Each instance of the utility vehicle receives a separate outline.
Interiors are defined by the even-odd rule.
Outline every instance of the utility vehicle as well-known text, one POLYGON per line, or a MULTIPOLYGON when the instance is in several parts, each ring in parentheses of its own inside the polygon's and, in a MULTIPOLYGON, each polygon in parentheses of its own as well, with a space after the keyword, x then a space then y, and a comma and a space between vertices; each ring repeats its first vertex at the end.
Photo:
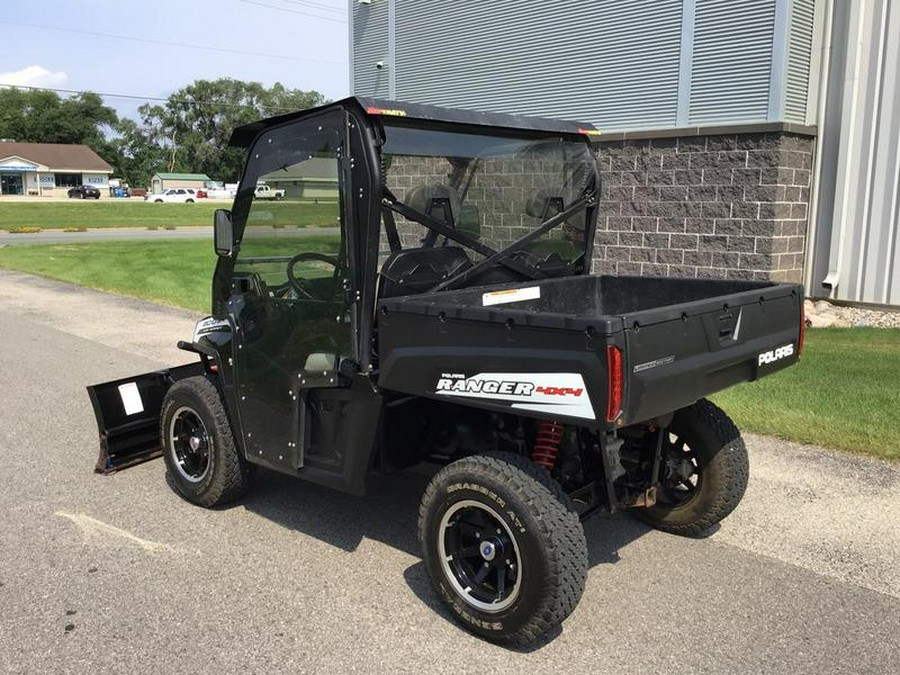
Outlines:
POLYGON ((703 397, 728 386, 767 375, 797 362, 803 340, 801 286, 760 281, 619 277, 590 274, 600 193, 592 125, 353 98, 236 128, 230 144, 249 150, 233 209, 215 213, 214 240, 218 259, 212 283, 212 315, 197 324, 192 340, 177 346, 199 354, 196 363, 89 387, 100 430, 99 471, 111 471, 162 453, 175 490, 190 501, 208 508, 237 499, 248 487, 257 465, 361 496, 368 477, 429 463, 439 466, 422 499, 418 522, 423 558, 437 593, 464 627, 493 641, 525 644, 562 622, 582 596, 589 558, 581 519, 597 510, 629 509, 655 528, 693 536, 715 525, 738 505, 747 484, 749 458, 738 430, 722 411, 703 397), (254 198, 257 184, 286 174, 340 186, 332 203, 287 201, 277 206, 254 198), (324 227, 298 229, 301 222, 324 227))

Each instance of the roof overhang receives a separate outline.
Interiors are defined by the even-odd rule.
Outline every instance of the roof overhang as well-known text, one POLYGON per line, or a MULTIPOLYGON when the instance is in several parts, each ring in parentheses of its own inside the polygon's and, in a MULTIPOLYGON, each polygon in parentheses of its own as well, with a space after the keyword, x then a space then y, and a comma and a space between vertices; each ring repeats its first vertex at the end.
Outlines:
POLYGON ((0 171, 49 171, 48 167, 18 155, 11 155, 4 157, 0 157, 0 171))
POLYGON ((600 133, 592 124, 562 120, 477 111, 359 97, 350 97, 323 106, 269 118, 238 127, 233 132, 228 145, 235 147, 249 147, 257 136, 267 129, 304 118, 331 109, 340 109, 352 107, 364 115, 398 124, 413 123, 426 124, 430 123, 455 125, 475 128, 517 130, 542 134, 579 136, 594 140, 600 133))

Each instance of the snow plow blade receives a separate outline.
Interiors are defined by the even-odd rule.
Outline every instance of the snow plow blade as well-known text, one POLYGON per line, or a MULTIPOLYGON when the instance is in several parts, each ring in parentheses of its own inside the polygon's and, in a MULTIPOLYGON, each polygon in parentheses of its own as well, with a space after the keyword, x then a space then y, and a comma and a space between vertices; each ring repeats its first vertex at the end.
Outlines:
POLYGON ((159 430, 161 408, 164 397, 170 386, 179 380, 204 373, 203 363, 197 362, 87 387, 98 425, 100 450, 95 469, 97 473, 108 474, 160 456, 162 452, 159 430))

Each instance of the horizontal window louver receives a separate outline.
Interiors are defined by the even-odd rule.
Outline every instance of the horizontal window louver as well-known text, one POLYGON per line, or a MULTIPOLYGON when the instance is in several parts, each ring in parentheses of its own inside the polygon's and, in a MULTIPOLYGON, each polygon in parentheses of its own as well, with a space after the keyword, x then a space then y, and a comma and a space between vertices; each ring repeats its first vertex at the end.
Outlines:
POLYGON ((593 2, 529 0, 509 1, 457 0, 439 3, 422 0, 396 0, 396 91, 397 99, 492 111, 539 115, 590 121, 607 130, 672 126, 676 121, 682 0, 599 1, 593 2))
POLYGON ((792 122, 806 123, 808 89, 812 54, 812 45, 815 9, 815 0, 794 0, 791 13, 789 45, 785 100, 785 119, 792 122))
POLYGON ((771 72, 775 14, 775 0, 697 0, 694 30, 694 46, 691 70, 690 124, 706 124, 733 121, 762 121, 767 119, 771 72))
POLYGON ((377 0, 369 4, 353 3, 352 7, 353 17, 352 25, 354 49, 352 62, 354 94, 365 96, 387 97, 389 90, 389 72, 387 68, 378 69, 375 64, 380 61, 388 63, 388 8, 386 0, 377 0))

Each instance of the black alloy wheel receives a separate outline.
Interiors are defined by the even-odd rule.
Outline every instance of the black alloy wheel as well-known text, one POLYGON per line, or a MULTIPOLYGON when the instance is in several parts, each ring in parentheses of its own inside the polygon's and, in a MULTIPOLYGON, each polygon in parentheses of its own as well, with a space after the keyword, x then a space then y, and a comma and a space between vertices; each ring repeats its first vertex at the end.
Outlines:
POLYGON ((472 500, 464 500, 456 503, 445 512, 440 524, 441 535, 438 544, 439 555, 445 573, 456 591, 473 607, 488 612, 499 612, 511 605, 518 597, 520 585, 521 564, 519 547, 513 532, 494 509, 484 503, 472 500))
POLYGON ((703 475, 699 467, 697 453, 688 445, 687 441, 673 433, 669 433, 665 442, 664 453, 664 462, 660 487, 657 493, 657 502, 676 507, 684 504, 692 500, 702 487, 703 475))
POLYGON ((173 464, 184 479, 192 483, 200 482, 209 471, 210 463, 209 457, 211 440, 205 426, 199 415, 191 407, 183 406, 176 410, 170 422, 169 445, 168 449, 172 454, 173 464))

